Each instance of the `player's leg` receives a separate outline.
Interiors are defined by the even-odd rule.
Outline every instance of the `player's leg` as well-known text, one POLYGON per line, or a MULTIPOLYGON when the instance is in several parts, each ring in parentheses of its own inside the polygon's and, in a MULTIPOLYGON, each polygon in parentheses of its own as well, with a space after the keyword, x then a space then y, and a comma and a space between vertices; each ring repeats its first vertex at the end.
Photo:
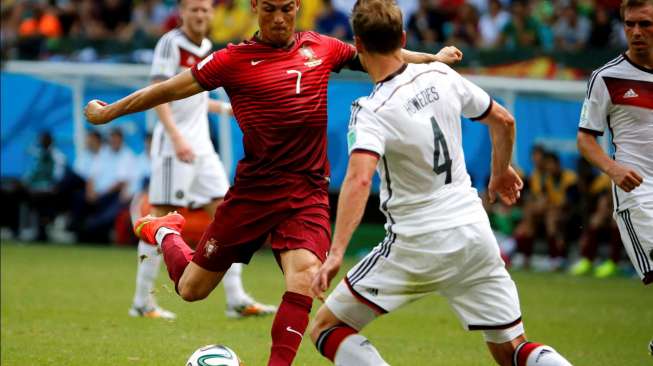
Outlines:
POLYGON ((380 366, 388 365, 378 351, 366 337, 359 333, 361 329, 379 315, 375 310, 355 298, 345 283, 341 282, 327 299, 326 303, 321 306, 312 322, 310 329, 310 336, 318 351, 322 355, 336 365, 380 366), (348 319, 347 323, 334 314, 334 310, 344 318, 348 319))
POLYGON ((284 274, 286 289, 279 306, 271 329, 272 343, 268 366, 282 366, 291 365, 294 359, 309 321, 309 317, 313 300, 310 290, 312 280, 322 261, 312 252, 306 249, 288 249, 278 252, 280 264, 284 274))
POLYGON ((542 365, 557 366, 570 366, 570 363, 551 348, 547 346, 526 342, 522 321, 517 288, 504 266, 488 221, 455 228, 456 233, 451 235, 450 240, 464 244, 467 249, 454 266, 461 269, 457 275, 459 279, 441 292, 447 299, 460 320, 468 330, 479 330, 483 331, 487 345, 497 364, 504 366, 535 366, 534 359, 538 358, 548 360, 542 365))
POLYGON ((185 220, 179 213, 172 213, 162 217, 147 216, 137 220, 134 226, 134 230, 138 237, 147 243, 157 247, 162 253, 170 278, 174 282, 177 293, 186 301, 196 301, 205 298, 216 287, 232 262, 216 261, 216 268, 212 270, 205 268, 212 268, 209 264, 211 255, 217 250, 217 246, 211 235, 214 230, 215 220, 210 225, 197 247, 200 252, 199 256, 185 243, 181 235, 185 220), (205 256, 208 262, 201 259, 205 256), (203 263, 204 266, 197 265, 203 263))
POLYGON ((367 338, 359 333, 366 325, 381 315, 394 310, 435 291, 442 278, 453 272, 442 265, 447 262, 448 248, 443 251, 431 244, 442 242, 443 237, 437 237, 433 242, 430 234, 421 236, 402 239, 391 233, 347 273, 326 300, 313 321, 310 332, 312 339, 320 353, 336 365, 387 365, 377 350, 367 338), (410 281, 410 290, 407 290, 406 281, 410 281), (417 258, 414 253, 420 253, 417 258))
MULTIPOLYGON (((191 195, 195 201, 204 204, 203 208, 211 217, 215 217, 215 213, 219 205, 223 203, 223 198, 228 190, 229 183, 225 169, 217 154, 211 154, 197 158, 198 165, 195 179, 191 187, 191 195)), ((227 304, 226 315, 231 318, 238 318, 250 316, 260 316, 273 314, 276 310, 275 306, 259 303, 246 293, 242 281, 243 263, 233 263, 222 279, 227 304)))
POLYGON ((525 335, 522 333, 507 341, 504 340, 513 336, 512 334, 519 331, 523 332, 523 327, 521 323, 513 327, 502 330, 485 331, 485 336, 487 341, 487 345, 496 363, 502 366, 536 366, 540 365, 553 366, 571 366, 571 363, 558 353, 552 347, 534 342, 527 341, 525 335), (516 329, 521 328, 521 330, 516 329))
POLYGON ((653 202, 650 202, 618 212, 615 216, 624 246, 629 257, 639 276, 645 285, 653 283, 653 227, 650 226, 653 221, 653 202))
MULTIPOLYGON (((137 262, 136 285, 132 306, 129 312, 130 316, 141 316, 151 318, 157 318, 172 319, 177 318, 175 314, 159 307, 153 294, 153 290, 155 281, 160 269, 161 257, 156 246, 145 243, 143 240, 139 240, 137 251, 137 262)), ((158 217, 163 216, 177 208, 173 206, 152 206, 150 210, 150 215, 158 217)), ((134 223, 136 221, 143 201, 139 199, 133 202, 132 211, 137 211, 132 213, 134 223)))
MULTIPOLYGON (((173 156, 153 156, 151 162, 151 175, 147 199, 151 205, 148 213, 154 217, 162 217, 173 211, 188 205, 188 191, 193 181, 195 169, 193 165, 182 162, 173 156)), ((167 311, 153 311, 157 306, 152 291, 154 284, 160 268, 161 258, 157 247, 145 242, 141 238, 138 247, 136 286, 132 308, 129 313, 135 316, 144 315, 142 316, 175 318, 174 314, 167 311)), ((143 203, 134 201, 132 205, 132 222, 135 223, 142 214, 141 210, 143 203)))

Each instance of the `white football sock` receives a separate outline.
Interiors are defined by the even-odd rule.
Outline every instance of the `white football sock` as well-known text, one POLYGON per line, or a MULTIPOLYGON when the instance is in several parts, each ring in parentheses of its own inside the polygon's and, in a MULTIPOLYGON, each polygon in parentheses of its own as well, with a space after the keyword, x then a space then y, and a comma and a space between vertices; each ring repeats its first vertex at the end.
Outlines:
POLYGON ((233 263, 230 268, 225 274, 222 281, 224 287, 227 305, 231 307, 234 306, 241 305, 251 300, 244 290, 241 276, 243 265, 242 263, 233 263))
POLYGON ((181 235, 180 234, 180 233, 174 230, 170 229, 166 227, 160 227, 155 234, 155 239, 157 243, 157 246, 160 248, 166 235, 171 234, 181 235))
POLYGON ((137 253, 138 253, 138 259, 136 279, 136 285, 133 302, 133 306, 140 308, 147 306, 153 306, 151 299, 154 283, 159 271, 161 261, 161 257, 158 252, 157 247, 148 244, 142 241, 139 241, 137 253))
POLYGON ((371 344, 367 338, 360 334, 354 334, 345 338, 339 346, 335 356, 334 363, 337 366, 349 366, 353 365, 360 366, 389 366, 388 362, 385 362, 375 347, 371 344))
POLYGON ((513 366, 572 366, 572 364, 550 346, 531 342, 525 342, 516 347, 513 360, 513 366), (517 362, 520 360, 525 360, 524 363, 517 362))

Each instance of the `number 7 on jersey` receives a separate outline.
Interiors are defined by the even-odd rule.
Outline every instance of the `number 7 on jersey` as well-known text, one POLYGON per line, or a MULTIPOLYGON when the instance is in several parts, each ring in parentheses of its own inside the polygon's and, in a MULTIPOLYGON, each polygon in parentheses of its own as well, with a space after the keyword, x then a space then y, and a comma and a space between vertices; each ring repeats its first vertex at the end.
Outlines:
POLYGON ((296 94, 300 94, 301 88, 301 84, 300 86, 302 74, 300 71, 296 70, 287 70, 287 74, 297 74, 296 89, 296 94))

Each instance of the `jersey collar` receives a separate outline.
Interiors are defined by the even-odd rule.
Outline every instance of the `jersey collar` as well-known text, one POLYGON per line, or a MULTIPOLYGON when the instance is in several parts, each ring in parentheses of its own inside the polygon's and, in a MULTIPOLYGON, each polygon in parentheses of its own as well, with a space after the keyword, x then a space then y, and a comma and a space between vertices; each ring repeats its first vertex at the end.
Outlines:
POLYGON ((395 71, 382 80, 378 82, 377 81, 377 85, 387 82, 391 80, 395 77, 399 75, 405 71, 408 65, 409 64, 405 63, 395 71))
POLYGON ((626 61, 628 62, 634 67, 642 71, 653 74, 653 69, 649 69, 641 65, 634 63, 627 55, 625 51, 623 54, 622 54, 626 61))
POLYGON ((268 43, 264 41, 259 38, 259 31, 256 31, 252 37, 247 41, 248 43, 264 45, 265 46, 270 47, 274 49, 286 51, 293 49, 294 47, 297 43, 299 37, 297 32, 294 33, 293 38, 293 42, 289 45, 285 47, 281 47, 268 43))

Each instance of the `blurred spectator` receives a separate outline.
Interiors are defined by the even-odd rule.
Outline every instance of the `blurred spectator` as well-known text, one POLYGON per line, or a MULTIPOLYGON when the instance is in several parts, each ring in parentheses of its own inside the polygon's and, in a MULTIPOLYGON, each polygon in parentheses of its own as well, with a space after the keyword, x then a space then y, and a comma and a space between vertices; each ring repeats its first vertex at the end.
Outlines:
POLYGON ((444 41, 444 33, 443 28, 445 21, 444 15, 438 11, 436 7, 432 4, 432 0, 419 0, 419 7, 409 18, 407 31, 409 41, 421 43, 427 46, 433 46, 433 45, 444 41))
POLYGON ((611 192, 611 182, 608 176, 604 174, 596 174, 593 168, 585 159, 581 158, 578 164, 578 176, 577 193, 575 197, 573 210, 579 219, 578 227, 583 228, 579 243, 580 247, 580 259, 571 267, 570 272, 574 275, 583 275, 590 274, 594 268, 594 274, 597 278, 604 278, 617 274, 618 270, 617 264, 621 258, 621 252, 622 246, 617 225, 612 216, 613 212, 611 192), (598 250, 601 243, 609 243, 609 258, 596 267, 594 267, 594 262, 598 255, 598 250))
POLYGON ((593 15, 592 26, 588 42, 588 46, 595 48, 601 48, 606 46, 606 43, 615 47, 620 47, 624 45, 621 41, 620 35, 623 31, 622 25, 617 21, 611 18, 610 15, 606 9, 602 7, 596 7, 593 15))
POLYGON ((517 49, 525 47, 533 47, 538 46, 540 42, 539 35, 539 23, 528 13, 527 4, 521 0, 515 0, 511 6, 511 19, 503 28, 500 38, 499 45, 512 49, 517 49))
POLYGON ((591 29, 590 22, 584 17, 578 14, 576 7, 573 4, 565 7, 560 17, 554 26, 555 43, 557 48, 566 51, 577 51, 585 47, 587 41, 590 35, 591 29))
POLYGON ((233 0, 225 0, 215 7, 214 14, 212 21, 211 34, 210 38, 215 42, 219 44, 226 44, 230 42, 239 42, 251 38, 257 29, 256 18, 252 16, 250 8, 245 4, 240 4, 233 0))
POLYGON ((109 242, 109 233, 113 227, 114 221, 119 212, 128 206, 129 196, 129 184, 132 178, 134 160, 132 152, 124 145, 122 132, 118 129, 111 131, 108 146, 102 146, 98 148, 96 138, 92 136, 87 140, 89 153, 88 158, 80 162, 78 169, 89 169, 81 173, 86 179, 86 186, 82 196, 76 200, 73 212, 72 226, 80 241, 103 242, 109 242))
POLYGON ((132 0, 105 0, 99 1, 81 0, 84 7, 83 24, 87 36, 91 39, 105 39, 116 38, 123 41, 129 41, 134 33, 134 26, 131 22, 132 4, 132 0))
POLYGON ((25 59, 37 59, 46 47, 46 40, 60 37, 62 33, 61 26, 58 18, 51 8, 44 2, 30 0, 16 6, 17 17, 20 17, 20 22, 18 26, 18 39, 17 46, 19 57, 25 59))
POLYGON ((322 11, 318 16, 316 20, 316 31, 342 40, 349 40, 353 38, 352 31, 349 22, 348 16, 344 13, 334 8, 331 0, 322 0, 323 8, 322 6, 322 11))
POLYGON ((29 1, 27 12, 28 14, 26 18, 21 21, 19 28, 19 35, 22 37, 34 37, 55 38, 62 35, 62 30, 60 21, 56 14, 45 3, 38 1, 29 1))
POLYGON ((569 218, 569 208, 572 201, 567 197, 573 192, 573 188, 577 181, 577 175, 572 171, 561 168, 559 159, 556 154, 544 151, 541 147, 537 146, 533 149, 532 156, 534 167, 533 172, 528 180, 529 190, 525 198, 524 217, 515 231, 515 235, 519 251, 524 255, 524 267, 528 268, 530 264, 530 259, 534 249, 535 237, 543 229, 545 237, 548 243, 550 260, 549 265, 551 270, 561 270, 565 264, 567 252, 566 244, 569 218))
POLYGON ((510 17, 509 13, 504 10, 500 1, 498 0, 489 0, 489 11, 481 16, 479 23, 479 29, 481 37, 481 45, 486 48, 493 48, 497 45, 501 31, 509 21, 510 17))
POLYGON ((148 36, 159 38, 164 32, 164 26, 167 19, 172 13, 173 9, 164 4, 159 0, 141 0, 133 9, 132 17, 136 33, 141 33, 148 36))
POLYGON ((559 157, 554 153, 550 152, 545 155, 545 167, 546 175, 544 188, 547 199, 547 211, 546 216, 547 238, 549 242, 549 250, 552 262, 553 269, 557 270, 562 268, 567 254, 567 242, 569 213, 572 202, 567 198, 577 182, 577 177, 575 172, 561 167, 559 157))
POLYGON ((34 162, 28 172, 24 181, 27 192, 29 205, 37 217, 37 233, 36 240, 41 241, 47 241, 46 227, 51 224, 58 213, 58 204, 59 200, 58 193, 58 187, 64 175, 66 167, 66 160, 63 154, 53 146, 53 140, 50 132, 44 132, 39 137, 39 144, 33 149, 32 154, 34 158, 34 162))
POLYGON ((475 8, 471 5, 466 3, 458 7, 454 19, 449 23, 450 27, 450 31, 447 43, 461 46, 477 47, 481 41, 481 37, 479 33, 478 15, 475 8))
POLYGON ((4 180, 2 186, 3 211, 8 215, 2 219, 2 223, 10 227, 14 236, 19 237, 24 234, 23 229, 29 231, 28 237, 22 237, 28 240, 46 241, 48 238, 46 230, 59 212, 59 185, 64 175, 66 167, 66 160, 63 154, 54 147, 52 137, 49 132, 44 132, 39 135, 37 144, 28 150, 33 159, 24 177, 20 180, 4 180))

